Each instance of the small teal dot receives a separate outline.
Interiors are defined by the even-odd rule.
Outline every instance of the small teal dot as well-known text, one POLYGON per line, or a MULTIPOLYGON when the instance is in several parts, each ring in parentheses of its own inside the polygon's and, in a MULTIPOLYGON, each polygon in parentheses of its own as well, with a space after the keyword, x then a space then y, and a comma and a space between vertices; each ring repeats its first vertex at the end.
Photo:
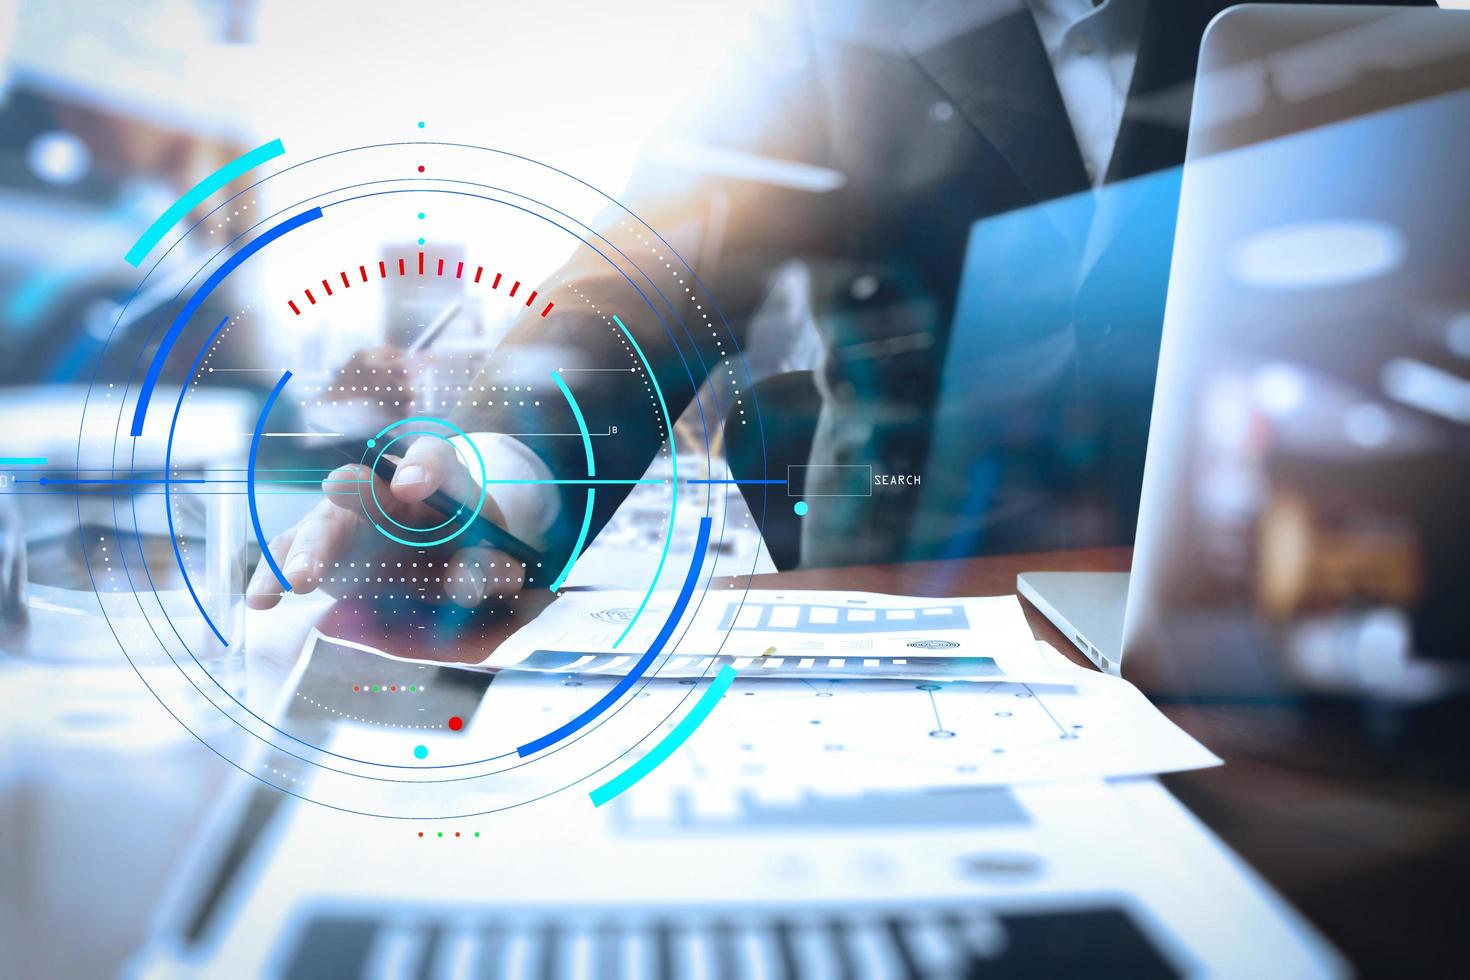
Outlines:
POLYGON ((428 751, 427 747, 423 745, 419 745, 414 748, 413 753, 417 759, 422 759, 426 758, 428 751))
POLYGON ((426 216, 424 212, 419 212, 417 216, 419 220, 423 220, 426 216))
POLYGON ((798 500, 794 506, 794 511, 797 516, 805 516, 808 512, 809 508, 807 502, 803 500, 798 500))
POLYGON ((419 121, 417 125, 421 129, 425 128, 425 122, 423 121, 419 121))
POLYGON ((376 443, 375 439, 369 438, 366 443, 367 448, 374 448, 376 443))
POLYGON ((425 243, 425 239, 421 237, 417 240, 419 245, 424 245, 425 243))

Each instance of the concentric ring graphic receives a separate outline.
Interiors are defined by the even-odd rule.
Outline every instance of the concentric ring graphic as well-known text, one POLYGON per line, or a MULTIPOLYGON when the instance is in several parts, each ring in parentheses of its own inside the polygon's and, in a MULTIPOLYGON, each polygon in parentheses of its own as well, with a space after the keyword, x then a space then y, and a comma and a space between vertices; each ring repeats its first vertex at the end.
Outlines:
MULTIPOLYGON (((78 493, 78 526, 84 545, 107 514, 100 560, 81 549, 100 605, 124 656, 169 713, 226 762, 281 791, 335 809, 410 820, 466 816, 522 805, 593 779, 610 786, 636 783, 658 752, 638 757, 663 725, 701 699, 690 686, 657 718, 630 709, 679 646, 715 577, 748 578, 752 568, 722 567, 721 547, 731 486, 717 479, 713 436, 737 399, 759 432, 760 416, 736 339, 700 277, 666 240, 618 201, 563 171, 509 151, 448 142, 386 142, 343 149, 287 165, 233 193, 170 241, 155 223, 128 258, 141 268, 158 251, 116 322, 137 316, 134 304, 170 289, 146 330, 115 330, 98 358, 79 433, 72 475, 46 474, 41 485, 78 493), (423 522, 400 521, 369 478, 355 487, 364 520, 401 556, 322 572, 341 598, 361 590, 385 621, 420 615, 445 632, 464 621, 463 610, 417 604, 415 569, 442 564, 445 582, 454 573, 442 550, 454 548, 494 490, 496 477, 457 414, 468 399, 474 411, 514 419, 525 403, 566 412, 577 460, 548 481, 563 495, 559 551, 525 570, 526 590, 560 590, 588 544, 596 513, 637 489, 662 494, 668 517, 656 543, 628 557, 628 587, 642 598, 619 615, 617 644, 632 647, 628 668, 564 718, 496 718, 495 751, 461 755, 401 745, 366 755, 338 744, 329 725, 241 691, 218 673, 231 657, 247 658, 256 640, 245 628, 271 630, 272 615, 237 617, 188 526, 188 504, 227 510, 243 495, 255 551, 288 593, 291 585, 270 544, 291 528, 293 497, 311 497, 334 463, 288 466, 271 437, 292 435, 317 406, 383 409, 383 420, 357 442, 360 464, 370 470, 420 438, 449 441, 469 463, 472 485, 453 512, 423 522), (350 316, 397 297, 442 291, 447 282, 501 296, 521 343, 500 345, 460 377, 432 386, 449 411, 421 411, 424 391, 319 377, 298 363, 266 365, 250 335, 284 321, 303 339, 330 333, 339 310, 350 316), (224 433, 206 463, 198 439, 226 391, 213 367, 228 357, 267 378, 246 431, 224 433), (621 473, 593 452, 591 428, 655 433, 667 475, 621 473), (454 230, 441 247, 426 234, 369 262, 346 255, 362 240, 392 240, 394 227, 431 211, 454 230), (591 274, 505 272, 515 255, 554 243, 591 274), (702 442, 697 485, 679 491, 697 457, 675 446, 675 419, 686 400, 702 442), (622 387, 609 397, 583 382, 577 372, 607 371, 622 387), (617 364, 582 364, 579 350, 621 350, 617 364), (724 391, 701 383, 718 370, 737 380, 724 391), (532 341, 543 339, 563 360, 548 367, 532 341), (676 563, 670 551, 680 536, 693 555, 676 563), (147 543, 165 530, 167 557, 147 543)), ((258 153, 232 180, 288 153, 258 153)))

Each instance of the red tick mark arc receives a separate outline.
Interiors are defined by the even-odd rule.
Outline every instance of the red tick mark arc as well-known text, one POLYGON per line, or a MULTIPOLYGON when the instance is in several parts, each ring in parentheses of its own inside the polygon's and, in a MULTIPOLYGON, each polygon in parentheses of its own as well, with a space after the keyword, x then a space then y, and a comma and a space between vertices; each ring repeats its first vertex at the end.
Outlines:
MULTIPOLYGON (((469 263, 452 259, 434 258, 432 270, 427 266, 425 251, 417 251, 417 271, 419 276, 430 275, 441 277, 451 274, 457 279, 463 279, 469 263)), ((523 307, 531 308, 540 298, 540 292, 532 287, 524 298, 518 296, 522 281, 513 280, 507 295, 523 299, 523 307)), ((380 279, 386 279, 390 274, 390 263, 394 260, 377 260, 377 268, 380 279)), ((320 287, 329 298, 335 294, 332 279, 319 279, 320 287)), ((404 258, 397 258, 397 271, 400 278, 410 274, 408 261, 404 258)), ((344 270, 337 274, 343 289, 350 289, 352 284, 350 272, 344 270)), ((363 263, 357 267, 359 280, 365 283, 370 279, 370 267, 363 263)), ((301 316, 304 308, 295 300, 288 300, 288 306, 294 315, 301 316)), ((317 306, 318 300, 311 289, 304 289, 303 294, 308 304, 317 306)), ((484 265, 474 267, 473 282, 480 283, 484 272, 484 265)), ((550 313, 555 304, 547 301, 538 314, 544 318, 550 313)), ((503 277, 501 273, 495 272, 490 287, 497 290, 503 277)))

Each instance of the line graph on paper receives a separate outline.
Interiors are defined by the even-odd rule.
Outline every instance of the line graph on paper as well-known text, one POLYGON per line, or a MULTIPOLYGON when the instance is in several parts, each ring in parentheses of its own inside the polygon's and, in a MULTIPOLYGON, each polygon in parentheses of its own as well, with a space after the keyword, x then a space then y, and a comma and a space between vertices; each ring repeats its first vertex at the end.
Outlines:
MULTIPOLYGON (((961 787, 1125 774, 1130 771, 1167 771, 1193 759, 1198 743, 1169 737, 1167 721, 1133 700, 1142 698, 1133 687, 1102 676, 1088 677, 1077 674, 1053 682, 752 678, 742 675, 725 694, 718 707, 678 753, 635 792, 640 795, 668 792, 674 787, 727 800, 744 793, 785 799, 803 791, 841 795, 859 787, 869 790, 908 790, 934 786, 961 787)), ((561 697, 554 678, 526 673, 505 674, 497 681, 504 710, 536 711, 538 699, 561 697)), ((654 715, 664 699, 677 698, 693 680, 657 680, 646 687, 641 703, 654 715)), ((613 679, 576 675, 584 698, 613 679)))
POLYGON ((903 786, 1001 783, 1086 763, 1094 753, 1085 743, 1090 737, 1109 742, 1104 719, 1094 717, 1097 708, 1066 685, 1015 683, 1002 680, 981 682, 824 680, 817 679, 739 683, 692 747, 690 776, 695 767, 719 774, 726 783, 758 788, 773 782, 835 789, 852 785, 903 786))

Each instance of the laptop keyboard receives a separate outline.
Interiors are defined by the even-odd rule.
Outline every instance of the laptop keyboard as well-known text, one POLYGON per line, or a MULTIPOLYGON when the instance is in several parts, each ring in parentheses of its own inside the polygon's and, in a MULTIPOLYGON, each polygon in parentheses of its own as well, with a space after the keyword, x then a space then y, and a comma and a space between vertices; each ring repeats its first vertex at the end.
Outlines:
POLYGON ((699 912, 602 910, 493 911, 441 921, 424 918, 421 911, 404 908, 400 914, 315 913, 295 936, 279 972, 289 980, 312 980, 324 976, 373 978, 545 978, 582 977, 732 980, 823 977, 974 978, 1027 976, 1129 977, 1138 980, 1181 975, 1124 908, 1096 907, 991 914, 973 906, 920 911, 852 910, 773 912, 761 909, 704 910, 699 912))

